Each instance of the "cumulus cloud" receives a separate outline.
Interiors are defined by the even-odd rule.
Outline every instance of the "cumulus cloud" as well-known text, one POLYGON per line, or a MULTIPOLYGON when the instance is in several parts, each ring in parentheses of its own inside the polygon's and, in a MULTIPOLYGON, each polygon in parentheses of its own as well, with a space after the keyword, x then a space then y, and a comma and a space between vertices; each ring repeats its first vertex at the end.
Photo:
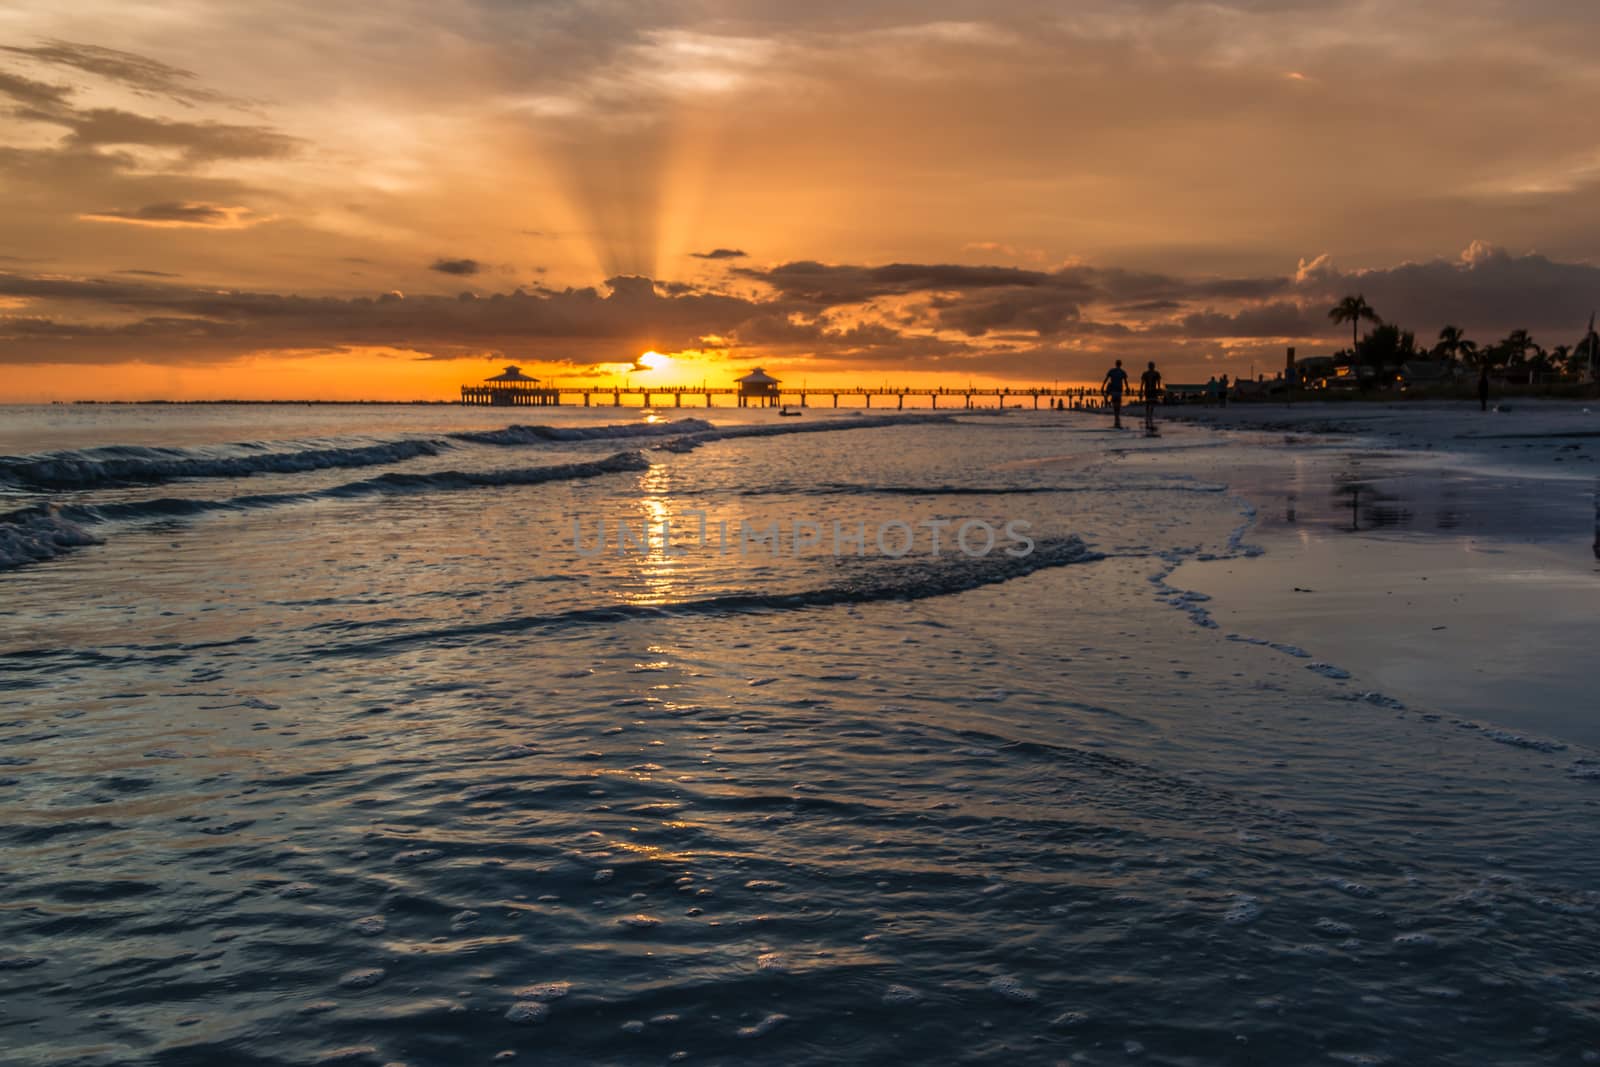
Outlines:
POLYGON ((1447 322, 1461 327, 1483 339, 1497 337, 1516 328, 1527 328, 1547 343, 1565 343, 1581 336, 1590 315, 1600 306, 1600 267, 1585 263, 1560 262, 1537 253, 1514 254, 1483 242, 1473 242, 1461 256, 1348 274, 1329 281, 1323 293, 1360 290, 1385 319, 1431 332, 1447 322))

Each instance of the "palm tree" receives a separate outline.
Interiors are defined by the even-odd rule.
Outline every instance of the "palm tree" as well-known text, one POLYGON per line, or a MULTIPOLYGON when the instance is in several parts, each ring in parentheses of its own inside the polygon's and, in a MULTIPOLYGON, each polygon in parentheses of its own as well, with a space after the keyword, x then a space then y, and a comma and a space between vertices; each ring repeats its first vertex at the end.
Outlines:
POLYGON ((1578 370, 1577 361, 1574 357, 1573 347, 1569 345, 1558 345, 1549 352, 1550 360, 1554 367, 1563 374, 1574 374, 1578 370))
POLYGON ((1518 329, 1511 332, 1501 344, 1508 357, 1508 363, 1514 365, 1523 363, 1526 359, 1529 350, 1538 348, 1527 329, 1518 329))
POLYGON ((1439 344, 1436 350, 1451 362, 1462 361, 1470 361, 1470 357, 1477 351, 1476 343, 1466 338, 1463 330, 1453 325, 1447 325, 1438 333, 1439 344))
POLYGON ((1329 311, 1329 318, 1337 325, 1348 321, 1352 326, 1352 352, 1359 343, 1358 333, 1360 321, 1367 320, 1379 325, 1382 321, 1375 311, 1366 301, 1363 295, 1349 295, 1342 300, 1329 311))

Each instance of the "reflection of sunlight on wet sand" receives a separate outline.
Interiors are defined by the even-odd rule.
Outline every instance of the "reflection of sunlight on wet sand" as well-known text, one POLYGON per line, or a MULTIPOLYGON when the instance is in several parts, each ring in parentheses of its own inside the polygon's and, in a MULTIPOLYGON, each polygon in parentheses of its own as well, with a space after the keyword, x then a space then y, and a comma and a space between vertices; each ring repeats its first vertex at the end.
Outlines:
POLYGON ((640 503, 644 521, 648 523, 649 535, 648 550, 628 556, 635 562, 642 589, 622 590, 620 596, 622 602, 635 605, 657 605, 675 602, 678 583, 675 579, 681 560, 668 554, 660 534, 665 524, 679 525, 668 492, 669 477, 666 467, 657 464, 642 476, 639 484, 645 495, 640 503))

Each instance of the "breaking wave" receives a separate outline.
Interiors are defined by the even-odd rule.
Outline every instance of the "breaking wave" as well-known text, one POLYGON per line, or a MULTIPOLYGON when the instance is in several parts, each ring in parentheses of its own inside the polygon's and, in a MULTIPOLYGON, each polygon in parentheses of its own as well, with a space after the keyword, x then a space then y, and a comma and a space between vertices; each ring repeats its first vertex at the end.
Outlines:
POLYGON ((244 444, 230 447, 257 450, 239 455, 223 455, 199 450, 121 445, 27 456, 0 456, 0 484, 18 489, 40 491, 84 489, 112 485, 156 484, 185 478, 242 477, 260 473, 295 473, 320 469, 371 466, 436 455, 451 446, 447 441, 417 438, 346 447, 322 447, 288 451, 269 451, 269 444, 244 444))
POLYGON ((948 421, 952 416, 941 414, 843 418, 803 425, 769 424, 720 427, 698 417, 658 423, 628 423, 591 426, 512 425, 496 430, 454 432, 435 437, 402 438, 349 445, 311 444, 299 448, 288 442, 248 442, 208 449, 119 445, 18 456, 0 456, 0 488, 29 492, 69 491, 112 486, 150 485, 195 478, 236 478, 267 473, 297 473, 315 470, 384 465, 442 453, 465 444, 504 446, 643 438, 669 438, 665 448, 683 452, 710 441, 741 437, 851 429, 930 421, 948 421))
MULTIPOLYGON (((981 557, 953 556, 885 564, 829 586, 787 593, 728 593, 660 605, 616 604, 541 615, 514 615, 487 622, 409 631, 373 639, 320 648, 319 654, 340 655, 379 651, 403 645, 448 643, 462 639, 612 623, 641 618, 759 613, 891 601, 910 601, 954 594, 1021 578, 1041 570, 1103 559, 1077 536, 1037 540, 1033 552, 1019 557, 996 553, 981 557)), ((381 619, 324 624, 313 629, 342 632, 392 628, 408 620, 381 619)))
POLYGON ((715 430, 713 423, 697 418, 685 418, 670 422, 618 424, 584 427, 560 427, 544 425, 512 425, 499 430, 456 432, 446 435, 452 439, 480 444, 508 446, 544 443, 697 434, 715 430))
POLYGON ((0 517, 0 569, 51 558, 71 548, 101 543, 78 524, 175 518, 215 512, 241 511, 327 499, 348 499, 377 494, 392 494, 530 485, 649 469, 651 461, 640 451, 628 451, 594 461, 536 467, 481 471, 444 471, 421 474, 387 473, 376 477, 322 489, 288 493, 258 494, 222 499, 166 498, 139 501, 29 508, 0 517))
POLYGON ((99 543, 97 539, 77 524, 61 516, 55 508, 36 507, 0 515, 0 570, 51 559, 75 548, 99 543))
POLYGON ((676 452, 689 452, 703 444, 717 441, 749 437, 761 437, 909 425, 953 422, 956 413, 906 414, 878 416, 848 416, 810 423, 754 424, 714 427, 681 436, 660 446, 664 450, 676 452))
POLYGON ((697 435, 716 430, 711 422, 688 417, 674 422, 617 424, 581 427, 513 425, 498 430, 453 432, 437 437, 401 438, 349 445, 313 444, 298 448, 287 442, 247 442, 211 449, 122 445, 18 456, 0 456, 0 486, 23 491, 64 491, 111 486, 148 485, 194 478, 234 478, 266 473, 297 473, 314 470, 384 465, 442 453, 463 444, 509 445, 697 435))

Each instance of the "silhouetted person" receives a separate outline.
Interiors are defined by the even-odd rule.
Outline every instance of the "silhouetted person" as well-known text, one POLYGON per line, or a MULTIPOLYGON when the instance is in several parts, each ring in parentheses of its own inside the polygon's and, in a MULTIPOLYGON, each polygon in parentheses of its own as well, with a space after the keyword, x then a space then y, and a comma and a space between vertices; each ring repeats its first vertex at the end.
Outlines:
POLYGON ((1489 376, 1487 364, 1481 368, 1477 387, 1480 404, 1480 410, 1486 412, 1489 394, 1489 376))
POLYGON ((1228 400, 1228 392, 1230 385, 1229 375, 1223 373, 1219 380, 1219 390, 1220 406, 1225 408, 1228 400))
POLYGON ((1102 384, 1102 393, 1110 399, 1114 416, 1114 428, 1122 429, 1120 418, 1123 395, 1129 380, 1128 374, 1122 367, 1122 360, 1118 359, 1112 369, 1107 372, 1102 384))
POLYGON ((1219 384, 1216 376, 1211 376, 1208 380, 1205 387, 1206 405, 1209 406, 1214 403, 1217 403, 1219 398, 1219 384))
POLYGON ((1147 433, 1155 433, 1154 415, 1155 403, 1162 390, 1162 380, 1154 362, 1150 361, 1147 366, 1147 370, 1141 375, 1141 385, 1145 410, 1145 428, 1147 433))

